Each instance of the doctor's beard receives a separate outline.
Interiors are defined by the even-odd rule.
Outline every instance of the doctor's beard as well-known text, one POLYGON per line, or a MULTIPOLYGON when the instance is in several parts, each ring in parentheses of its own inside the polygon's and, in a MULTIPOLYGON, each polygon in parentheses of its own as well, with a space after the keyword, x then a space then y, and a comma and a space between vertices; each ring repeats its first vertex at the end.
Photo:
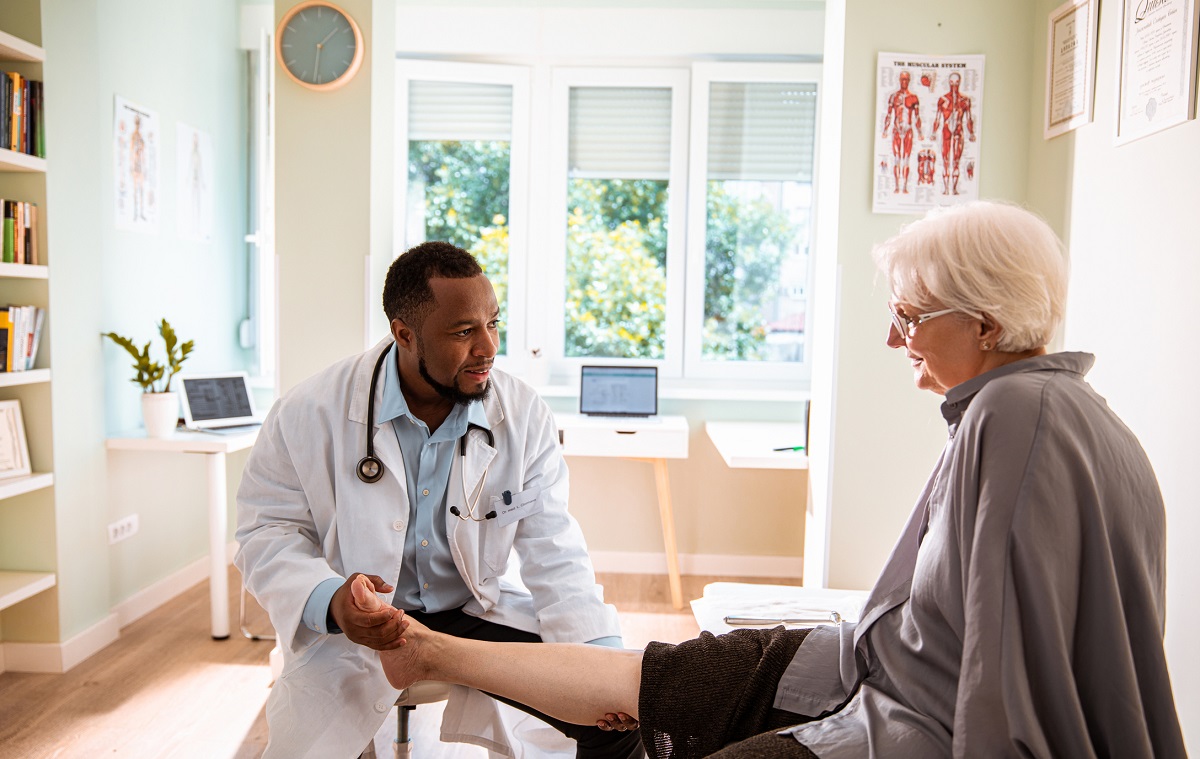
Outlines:
POLYGON ((421 354, 418 358, 418 368, 420 376, 441 396, 457 404, 466 405, 474 401, 483 401, 489 393, 491 388, 491 381, 490 376, 483 389, 476 393, 467 393, 461 390, 456 386, 445 385, 434 379, 428 371, 424 357, 421 354))

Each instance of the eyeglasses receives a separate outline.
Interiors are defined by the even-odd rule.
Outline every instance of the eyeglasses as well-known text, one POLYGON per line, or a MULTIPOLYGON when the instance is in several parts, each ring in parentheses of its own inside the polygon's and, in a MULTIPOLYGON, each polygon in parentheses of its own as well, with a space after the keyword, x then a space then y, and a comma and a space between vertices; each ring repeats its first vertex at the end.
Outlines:
POLYGON ((918 326, 930 320, 940 316, 956 312, 956 309, 946 309, 914 316, 910 316, 898 314, 894 309, 889 308, 893 324, 897 332, 901 337, 906 339, 913 336, 918 326))

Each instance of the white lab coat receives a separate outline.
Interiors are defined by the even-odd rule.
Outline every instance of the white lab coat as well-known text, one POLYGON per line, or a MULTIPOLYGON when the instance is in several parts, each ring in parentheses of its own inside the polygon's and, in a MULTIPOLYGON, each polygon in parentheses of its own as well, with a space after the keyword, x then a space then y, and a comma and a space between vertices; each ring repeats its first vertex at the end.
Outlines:
MULTIPOLYGON (((303 626, 301 613, 311 593, 321 582, 359 572, 378 575, 394 584, 400 570, 409 512, 403 457, 391 423, 376 424, 373 434, 374 451, 387 469, 382 479, 370 485, 356 477, 356 464, 365 454, 368 390, 375 361, 393 343, 389 337, 363 354, 345 359, 296 386, 273 406, 245 466, 238 494, 237 563, 249 591, 268 611, 284 655, 283 673, 274 684, 266 707, 271 739, 264 757, 356 757, 383 723, 398 694, 387 682, 375 651, 351 642, 343 635, 320 635, 303 626)), ((492 391, 483 404, 496 444, 492 449, 481 432, 469 434, 465 462, 456 443, 446 503, 468 513, 459 477, 465 465, 466 493, 472 493, 488 469, 477 512, 482 515, 503 502, 491 500, 509 489, 516 503, 535 495, 527 514, 509 524, 502 518, 467 523, 447 512, 446 523, 453 560, 473 596, 463 611, 490 621, 539 634, 546 642, 581 642, 620 634, 616 608, 604 604, 578 523, 567 513, 568 477, 551 411, 530 387, 500 371, 492 371, 492 391), (520 576, 529 594, 500 581, 514 552, 520 561, 520 576)), ((445 710, 443 730, 505 754, 508 747, 490 698, 457 686, 445 710)), ((383 381, 377 383, 375 409, 381 405, 383 381)))

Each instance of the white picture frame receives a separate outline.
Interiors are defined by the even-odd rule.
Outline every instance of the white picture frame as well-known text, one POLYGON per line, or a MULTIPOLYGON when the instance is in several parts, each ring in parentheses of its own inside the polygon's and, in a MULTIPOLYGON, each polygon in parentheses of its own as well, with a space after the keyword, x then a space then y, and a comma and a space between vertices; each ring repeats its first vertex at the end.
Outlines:
POLYGON ((1117 100, 1116 145, 1122 145, 1187 121, 1194 117, 1196 100, 1197 44, 1197 0, 1123 0, 1117 100))
POLYGON ((31 468, 27 440, 20 403, 16 400, 0 401, 0 479, 31 475, 31 468))
POLYGON ((1044 138, 1048 140, 1092 122, 1094 110, 1094 95, 1099 6, 1099 0, 1069 0, 1051 11, 1048 19, 1045 102, 1044 138))

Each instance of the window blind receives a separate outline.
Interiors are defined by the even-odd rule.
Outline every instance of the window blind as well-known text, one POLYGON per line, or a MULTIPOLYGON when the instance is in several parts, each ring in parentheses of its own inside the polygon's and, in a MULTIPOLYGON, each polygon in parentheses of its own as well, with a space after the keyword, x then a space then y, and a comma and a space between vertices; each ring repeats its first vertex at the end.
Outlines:
POLYGON ((708 179, 812 182, 817 84, 712 82, 710 86, 709 115, 708 179))
POLYGON ((435 140, 442 141, 512 141, 512 87, 508 85, 413 80, 409 84, 409 141, 435 140))
POLYGON ((670 171, 671 115, 671 90, 667 88, 635 87, 574 87, 570 89, 569 110, 569 176, 585 178, 668 179, 670 171))

